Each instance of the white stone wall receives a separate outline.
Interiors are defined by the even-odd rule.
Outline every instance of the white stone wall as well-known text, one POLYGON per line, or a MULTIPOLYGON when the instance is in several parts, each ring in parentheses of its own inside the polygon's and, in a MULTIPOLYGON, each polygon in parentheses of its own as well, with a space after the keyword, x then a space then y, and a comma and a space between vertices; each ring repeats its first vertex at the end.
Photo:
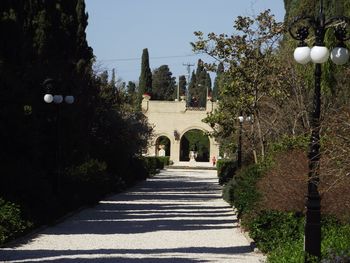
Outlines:
MULTIPOLYGON (((147 117, 150 124, 154 126, 154 132, 155 136, 150 144, 148 151, 148 155, 156 155, 156 140, 161 136, 167 136, 170 140, 170 159, 175 163, 179 163, 180 149, 180 144, 181 138, 187 131, 195 129, 211 132, 212 128, 207 124, 201 121, 207 116, 207 114, 215 109, 216 105, 217 104, 208 100, 206 110, 202 111, 186 109, 186 105, 185 101, 153 101, 146 98, 142 102, 142 110, 147 117), (175 129, 179 135, 179 141, 175 139, 174 133, 175 129)), ((209 137, 210 145, 210 160, 214 155, 218 160, 219 150, 219 146, 214 139, 209 137)))

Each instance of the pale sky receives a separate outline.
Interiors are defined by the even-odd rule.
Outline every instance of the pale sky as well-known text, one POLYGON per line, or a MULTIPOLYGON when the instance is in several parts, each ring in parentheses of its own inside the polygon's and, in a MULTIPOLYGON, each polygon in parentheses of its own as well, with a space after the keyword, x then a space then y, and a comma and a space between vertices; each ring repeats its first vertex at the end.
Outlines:
POLYGON ((89 15, 89 24, 87 30, 87 37, 89 45, 93 48, 97 61, 98 68, 102 70, 115 68, 118 77, 125 81, 138 81, 140 74, 142 49, 148 48, 150 59, 150 66, 152 70, 162 65, 168 65, 173 74, 178 80, 178 76, 187 74, 187 69, 183 64, 195 64, 190 70, 195 70, 198 58, 209 62, 209 58, 202 55, 195 55, 191 49, 190 42, 196 41, 193 31, 202 31, 205 35, 211 32, 233 34, 233 22, 237 16, 254 16, 266 9, 270 9, 278 21, 282 21, 285 13, 283 0, 171 0, 86 0, 86 10, 89 15))

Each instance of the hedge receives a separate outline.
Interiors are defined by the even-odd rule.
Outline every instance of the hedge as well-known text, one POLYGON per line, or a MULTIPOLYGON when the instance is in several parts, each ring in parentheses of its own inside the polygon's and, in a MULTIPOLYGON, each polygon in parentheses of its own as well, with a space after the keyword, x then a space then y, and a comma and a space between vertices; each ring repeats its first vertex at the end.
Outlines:
POLYGON ((231 179, 232 179, 236 171, 237 167, 237 162, 232 160, 226 159, 219 159, 216 166, 217 168, 217 174, 220 186, 225 184, 231 179))
POLYGON ((21 214, 20 207, 13 203, 4 200, 4 199, 0 198, 0 244, 1 244, 16 237, 32 226, 32 223, 29 222, 22 219, 21 214))

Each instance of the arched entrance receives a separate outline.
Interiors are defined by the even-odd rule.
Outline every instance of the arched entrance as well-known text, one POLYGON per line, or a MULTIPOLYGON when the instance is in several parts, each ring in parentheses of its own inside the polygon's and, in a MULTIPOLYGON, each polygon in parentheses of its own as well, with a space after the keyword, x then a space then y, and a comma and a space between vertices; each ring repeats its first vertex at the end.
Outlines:
POLYGON ((180 155, 179 157, 180 161, 190 161, 190 153, 194 154, 195 156, 195 160, 198 162, 209 162, 210 154, 210 143, 208 135, 203 131, 198 129, 191 129, 183 134, 180 141, 180 155))
POLYGON ((168 137, 164 136, 161 136, 157 138, 155 145, 155 155, 158 156, 170 156, 171 144, 170 140, 168 137))
POLYGON ((142 111, 145 115, 149 124, 153 126, 155 137, 150 138, 149 146, 146 155, 153 156, 159 155, 159 145, 164 145, 165 154, 168 155, 170 151, 170 160, 176 165, 186 165, 186 163, 191 166, 206 166, 211 165, 210 160, 215 156, 217 160, 219 156, 219 145, 214 138, 206 136, 206 141, 209 140, 209 146, 201 147, 202 144, 197 145, 197 158, 189 159, 190 144, 188 142, 188 147, 184 137, 188 141, 188 137, 183 135, 191 130, 198 130, 207 134, 213 131, 212 127, 208 124, 201 121, 211 112, 216 109, 216 103, 208 99, 207 104, 205 108, 195 108, 187 107, 186 100, 170 101, 152 101, 149 97, 145 97, 142 101, 142 111), (172 147, 167 147, 167 143, 160 142, 159 138, 163 136, 170 140, 169 145, 172 147), (180 162, 180 156, 182 160, 188 160, 180 162), (182 153, 180 153, 180 148, 182 148, 182 153))

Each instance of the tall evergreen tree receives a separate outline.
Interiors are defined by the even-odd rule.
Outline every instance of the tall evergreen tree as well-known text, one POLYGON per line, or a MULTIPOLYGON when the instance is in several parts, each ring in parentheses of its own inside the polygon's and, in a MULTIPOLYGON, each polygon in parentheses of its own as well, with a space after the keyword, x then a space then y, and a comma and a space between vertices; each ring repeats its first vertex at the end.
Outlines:
POLYGON ((141 64, 141 74, 139 80, 139 94, 140 98, 145 93, 153 94, 152 93, 152 73, 149 64, 149 56, 148 49, 146 48, 144 49, 143 50, 141 64))
POLYGON ((179 89, 179 95, 181 96, 185 96, 186 94, 186 90, 187 90, 186 88, 187 84, 186 77, 183 75, 182 74, 179 78, 179 85, 178 83, 179 89))
POLYGON ((219 98, 220 90, 220 86, 219 86, 221 74, 224 72, 224 67, 222 62, 220 62, 217 68, 216 75, 216 77, 214 81, 214 85, 212 93, 212 97, 214 101, 218 100, 219 98))
POLYGON ((200 107, 204 107, 206 106, 206 102, 207 94, 211 93, 211 80, 210 75, 209 75, 204 67, 203 62, 201 59, 199 59, 197 65, 196 73, 193 73, 192 76, 189 87, 189 92, 192 100, 195 101, 194 105, 200 107))
POLYGON ((199 99, 197 91, 197 78, 195 73, 193 70, 191 77, 190 82, 188 86, 189 100, 191 101, 189 102, 190 106, 198 106, 198 99, 199 99))
POLYGON ((159 100, 172 100, 175 98, 176 84, 175 77, 172 77, 172 74, 167 65, 163 65, 158 68, 154 70, 152 79, 153 81, 152 95, 154 99, 159 100))

